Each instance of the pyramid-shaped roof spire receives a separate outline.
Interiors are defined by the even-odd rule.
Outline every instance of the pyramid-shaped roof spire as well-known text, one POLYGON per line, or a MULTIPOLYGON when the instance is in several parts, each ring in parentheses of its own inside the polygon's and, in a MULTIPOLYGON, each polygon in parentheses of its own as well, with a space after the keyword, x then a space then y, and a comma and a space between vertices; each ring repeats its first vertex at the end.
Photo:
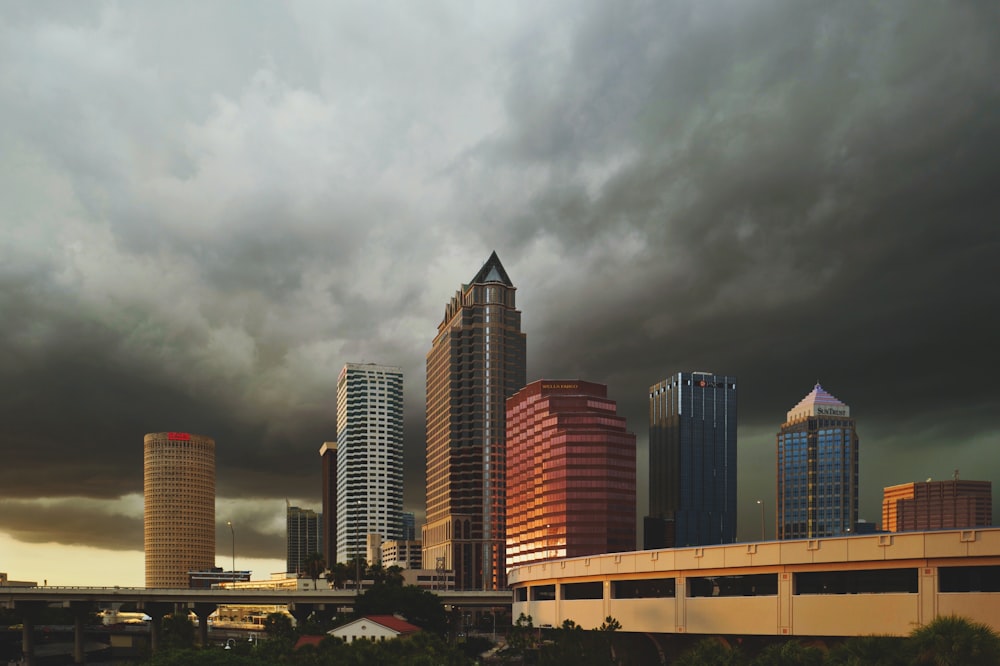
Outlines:
POLYGON ((817 382, 812 391, 808 394, 791 410, 787 414, 786 421, 790 422, 809 416, 850 416, 850 408, 827 391, 817 382))
POLYGON ((491 282, 499 282, 510 287, 514 287, 497 255, 496 251, 493 251, 489 258, 469 284, 481 284, 491 282))

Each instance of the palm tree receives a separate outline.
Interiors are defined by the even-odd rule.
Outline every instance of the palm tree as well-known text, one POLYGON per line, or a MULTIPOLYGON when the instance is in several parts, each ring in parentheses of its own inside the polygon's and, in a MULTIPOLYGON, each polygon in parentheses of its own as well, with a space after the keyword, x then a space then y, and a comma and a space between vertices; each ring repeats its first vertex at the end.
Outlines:
POLYGON ((913 664, 940 666, 992 666, 1000 663, 1000 638, 989 626, 956 616, 940 616, 926 626, 917 629, 912 632, 908 641, 913 652, 913 664))
POLYGON ((404 585, 405 581, 402 568, 396 565, 392 565, 386 569, 386 574, 385 581, 387 585, 401 587, 404 585))
POLYGON ((350 577, 350 573, 347 564, 341 562, 332 565, 326 576, 327 581, 336 589, 343 589, 346 582, 350 577))
POLYGON ((307 576, 313 580, 313 589, 317 589, 317 581, 323 574, 326 569, 326 561, 322 554, 318 553, 312 553, 303 560, 301 565, 304 572, 307 576))
POLYGON ((907 639, 893 636, 859 636, 850 638, 831 650, 827 660, 830 666, 907 666, 910 662, 906 653, 907 639))

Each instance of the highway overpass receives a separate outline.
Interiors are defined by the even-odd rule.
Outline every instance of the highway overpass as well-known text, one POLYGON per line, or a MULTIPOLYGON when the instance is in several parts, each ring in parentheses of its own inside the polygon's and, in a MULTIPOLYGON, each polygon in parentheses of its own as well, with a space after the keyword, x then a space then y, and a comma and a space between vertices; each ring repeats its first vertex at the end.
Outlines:
POLYGON ((942 615, 958 614, 1000 630, 1000 527, 949 531, 898 533, 642 551, 558 560, 517 567, 508 575, 514 596, 512 616, 531 615, 535 626, 559 626, 568 619, 587 629, 599 626, 608 615, 616 618, 627 632, 685 634, 834 637, 878 634, 902 636, 942 615))
MULTIPOLYGON (((166 589, 115 587, 0 587, 0 606, 20 611, 23 619, 22 650, 31 664, 33 660, 34 644, 33 610, 45 605, 60 605, 74 609, 76 618, 74 635, 76 647, 74 657, 79 664, 83 662, 84 617, 99 604, 133 604, 154 619, 150 624, 151 647, 155 652, 160 640, 160 618, 180 608, 193 611, 198 617, 202 643, 207 645, 208 617, 219 605, 285 605, 297 619, 305 619, 313 610, 353 606, 357 593, 353 590, 239 589, 166 589)), ((433 591, 444 604, 464 608, 492 608, 510 606, 512 597, 510 591, 433 591)))

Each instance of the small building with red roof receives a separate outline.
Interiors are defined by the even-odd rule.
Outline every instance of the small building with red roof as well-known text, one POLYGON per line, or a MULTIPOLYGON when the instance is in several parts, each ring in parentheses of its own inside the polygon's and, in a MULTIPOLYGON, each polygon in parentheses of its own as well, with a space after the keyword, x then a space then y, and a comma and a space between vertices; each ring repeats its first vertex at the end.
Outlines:
POLYGON ((349 643, 362 638, 376 642, 406 637, 420 631, 420 628, 407 622, 402 618, 392 615, 370 615, 359 618, 327 632, 330 635, 336 636, 349 643))

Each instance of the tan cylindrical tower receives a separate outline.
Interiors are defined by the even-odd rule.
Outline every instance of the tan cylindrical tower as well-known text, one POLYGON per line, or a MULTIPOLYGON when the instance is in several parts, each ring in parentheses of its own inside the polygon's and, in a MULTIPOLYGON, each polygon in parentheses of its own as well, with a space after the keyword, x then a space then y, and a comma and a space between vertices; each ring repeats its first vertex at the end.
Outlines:
POLYGON ((189 588, 188 571, 209 571, 215 564, 215 442, 209 437, 178 432, 148 433, 144 438, 144 539, 146 588, 189 588))

